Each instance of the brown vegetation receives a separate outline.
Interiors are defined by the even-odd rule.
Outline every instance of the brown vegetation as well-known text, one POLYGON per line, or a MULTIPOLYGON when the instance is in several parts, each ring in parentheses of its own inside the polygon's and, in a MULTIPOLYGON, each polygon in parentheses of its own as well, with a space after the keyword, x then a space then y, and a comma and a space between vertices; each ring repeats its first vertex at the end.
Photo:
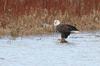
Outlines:
POLYGON ((63 22, 66 23, 76 26, 79 30, 95 30, 100 29, 100 0, 0 0, 0 31, 0 35, 8 35, 17 36, 28 35, 44 33, 49 33, 54 32, 53 21, 56 19, 58 19, 63 22))

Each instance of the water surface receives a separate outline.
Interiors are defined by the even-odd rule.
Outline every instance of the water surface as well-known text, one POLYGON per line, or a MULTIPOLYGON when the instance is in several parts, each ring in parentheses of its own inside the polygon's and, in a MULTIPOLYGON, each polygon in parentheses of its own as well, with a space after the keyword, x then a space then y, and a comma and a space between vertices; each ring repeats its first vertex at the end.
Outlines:
POLYGON ((60 43, 58 39, 60 38, 60 34, 54 34, 56 33, 49 35, 44 35, 24 37, 19 37, 14 40, 9 39, 11 38, 6 37, 2 37, 0 40, 0 66, 100 66, 100 33, 99 31, 97 32, 82 32, 79 34, 72 34, 67 38, 68 43, 62 44, 60 43))

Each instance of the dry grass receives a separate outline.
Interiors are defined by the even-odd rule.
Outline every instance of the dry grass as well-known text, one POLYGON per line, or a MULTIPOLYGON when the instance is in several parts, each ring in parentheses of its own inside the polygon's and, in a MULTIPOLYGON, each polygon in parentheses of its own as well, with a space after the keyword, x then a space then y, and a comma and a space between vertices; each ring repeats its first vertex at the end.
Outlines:
POLYGON ((56 19, 58 19, 63 22, 69 24, 76 26, 79 30, 95 30, 100 29, 100 12, 95 11, 89 15, 77 16, 69 15, 66 11, 63 15, 61 11, 57 11, 49 13, 48 12, 47 10, 38 10, 30 12, 30 15, 25 14, 27 15, 17 16, 18 17, 10 15, 6 14, 7 15, 0 16, 0 35, 11 35, 16 37, 17 36, 27 35, 40 34, 49 33, 54 32, 53 21, 56 19))

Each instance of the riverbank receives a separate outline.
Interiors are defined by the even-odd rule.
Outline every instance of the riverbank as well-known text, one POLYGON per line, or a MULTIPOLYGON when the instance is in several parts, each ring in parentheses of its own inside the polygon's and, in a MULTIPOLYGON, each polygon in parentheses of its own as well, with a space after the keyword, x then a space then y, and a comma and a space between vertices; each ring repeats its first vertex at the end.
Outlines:
POLYGON ((40 11, 35 11, 33 12, 29 15, 13 16, 8 14, 4 15, 1 15, 0 18, 0 34, 1 36, 4 35, 20 36, 25 35, 42 34, 55 32, 54 31, 53 21, 56 19, 59 19, 61 22, 69 24, 75 26, 81 31, 87 31, 100 30, 100 13, 95 11, 95 12, 92 13, 88 15, 77 16, 69 15, 66 11, 63 15, 62 12, 58 11, 60 12, 53 12, 50 14, 49 15, 48 11, 40 12, 42 11, 38 12, 40 11))

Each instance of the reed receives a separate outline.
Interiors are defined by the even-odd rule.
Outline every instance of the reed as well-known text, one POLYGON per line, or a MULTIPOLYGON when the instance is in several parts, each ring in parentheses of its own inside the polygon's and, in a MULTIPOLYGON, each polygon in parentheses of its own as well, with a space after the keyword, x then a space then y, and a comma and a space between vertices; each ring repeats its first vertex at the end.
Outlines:
POLYGON ((1 36, 4 35, 18 36, 27 35, 42 34, 55 32, 54 31, 53 21, 56 19, 59 19, 61 22, 69 24, 76 26, 79 30, 83 31, 84 30, 95 30, 100 29, 100 12, 96 11, 95 11, 92 13, 87 15, 77 16, 75 16, 70 14, 69 15, 67 11, 63 13, 60 11, 51 11, 51 13, 50 13, 45 9, 43 10, 39 10, 31 11, 30 14, 26 15, 28 14, 18 16, 8 15, 10 14, 2 15, 0 17, 0 34, 1 36))

